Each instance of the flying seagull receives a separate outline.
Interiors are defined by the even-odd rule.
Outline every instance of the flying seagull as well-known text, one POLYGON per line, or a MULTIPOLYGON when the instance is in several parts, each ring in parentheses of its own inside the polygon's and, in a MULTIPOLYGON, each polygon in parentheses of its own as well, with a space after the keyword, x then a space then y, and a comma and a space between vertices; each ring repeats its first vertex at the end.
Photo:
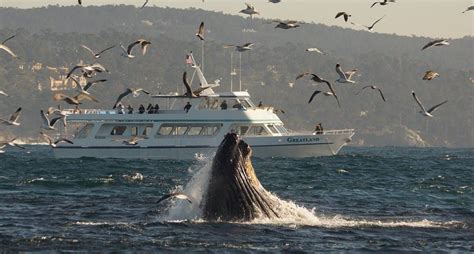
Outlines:
POLYGON ((392 2, 392 3, 396 1, 394 0, 384 0, 381 2, 376 2, 372 4, 370 8, 371 8, 378 4, 382 6, 384 6, 391 2, 392 2))
POLYGON ((78 4, 82 6, 82 0, 78 0, 78 4))
POLYGON ((270 0, 268 2, 275 3, 279 3, 282 1, 280 0, 270 0))
POLYGON ((127 50, 122 44, 121 47, 124 53, 122 55, 128 58, 133 58, 136 56, 132 55, 132 51, 135 46, 140 45, 142 50, 142 55, 145 55, 147 50, 148 45, 152 44, 151 43, 150 41, 144 39, 140 39, 128 45, 127 50))
POLYGON ((417 103, 420 107, 421 109, 420 113, 425 116, 432 117, 433 117, 432 112, 433 112, 442 105, 448 102, 447 100, 444 101, 434 106, 427 110, 424 107, 420 101, 415 94, 415 93, 413 90, 412 93, 413 97, 417 103))
POLYGON ((246 43, 242 45, 224 45, 224 48, 235 47, 235 49, 239 52, 243 52, 254 49, 251 47, 255 44, 253 43, 246 43))
POLYGON ((431 41, 424 46, 421 50, 424 50, 431 47, 436 46, 446 46, 450 45, 449 41, 445 39, 439 39, 431 41))
POLYGON ((100 73, 105 72, 109 72, 105 67, 98 63, 94 63, 96 64, 88 65, 77 65, 71 69, 67 75, 66 74, 66 78, 70 78, 73 72, 77 70, 79 70, 78 69, 82 71, 84 77, 90 77, 96 72, 100 73))
POLYGON ((309 100, 308 103, 309 105, 312 102, 315 96, 321 93, 326 96, 334 96, 334 94, 332 92, 328 92, 317 90, 315 91, 314 91, 309 100))
POLYGON ((119 95, 113 107, 113 109, 115 109, 124 97, 125 97, 131 94, 135 97, 139 96, 140 94, 140 92, 148 95, 150 94, 149 92, 141 88, 135 89, 131 88, 127 88, 123 93, 119 95))
POLYGON ((134 136, 128 139, 117 139, 113 141, 122 141, 122 143, 126 145, 130 145, 133 146, 138 145, 138 142, 145 139, 144 137, 134 136))
POLYGON ((338 73, 339 77, 340 78, 336 80, 336 82, 343 83, 355 83, 355 81, 351 80, 351 77, 355 74, 357 70, 356 69, 346 72, 343 71, 341 66, 338 62, 336 65, 336 72, 338 73))
POLYGON ((56 101, 60 101, 62 100, 71 105, 75 105, 77 106, 83 103, 80 102, 80 101, 73 97, 70 97, 64 94, 60 93, 57 93, 53 95, 53 100, 56 101))
POLYGON ((323 79, 317 75, 309 72, 305 72, 297 76, 296 79, 297 80, 307 75, 311 75, 312 76, 311 80, 318 83, 324 83, 326 84, 337 101, 340 108, 340 103, 338 99, 337 95, 330 82, 324 79, 323 79))
POLYGON ((197 32, 196 35, 199 39, 203 41, 204 39, 204 22, 201 22, 197 32))
POLYGON ((321 51, 320 49, 314 47, 312 48, 308 48, 304 50, 308 52, 313 52, 324 55, 327 55, 327 53, 321 51))
POLYGON ((272 22, 278 22, 278 23, 275 27, 275 28, 279 28, 287 30, 288 29, 296 28, 300 27, 302 23, 297 21, 292 20, 290 21, 284 21, 276 20, 272 22))
POLYGON ((335 17, 335 19, 339 18, 340 16, 344 16, 343 17, 346 23, 348 20, 350 16, 351 18, 351 15, 345 12, 339 12, 335 17))
POLYGON ((0 45, 0 49, 3 50, 9 54, 14 58, 18 58, 18 57, 9 47, 5 45, 5 43, 16 36, 17 35, 12 35, 14 36, 11 36, 4 40, 0 45))
POLYGON ((82 47, 88 51, 92 54, 95 59, 96 57, 96 59, 101 57, 101 54, 108 50, 109 50, 115 47, 115 45, 111 46, 100 51, 96 53, 97 52, 95 52, 91 49, 85 45, 82 44, 81 47, 82 47))
POLYGON ((159 203, 167 199, 172 198, 176 198, 181 200, 185 200, 192 204, 192 202, 190 198, 186 195, 182 193, 169 193, 171 194, 166 194, 160 198, 157 202, 158 203, 159 203))
POLYGON ((192 91, 191 87, 188 81, 187 80, 187 74, 185 71, 183 74, 183 83, 186 89, 186 93, 182 96, 190 97, 188 98, 194 98, 199 97, 200 93, 209 88, 212 88, 212 86, 201 87, 197 89, 194 91, 192 91))
POLYGON ((17 147, 22 149, 26 149, 22 146, 21 146, 15 142, 17 138, 16 136, 15 138, 14 138, 9 141, 5 142, 6 141, 0 142, 0 149, 2 149, 7 145, 13 147, 17 147))
POLYGON ((257 11, 256 11, 254 6, 248 3, 245 3, 246 7, 247 8, 242 10, 239 12, 245 14, 250 15, 251 18, 253 18, 253 15, 259 15, 261 14, 257 11))
POLYGON ((466 10, 461 13, 463 13, 474 10, 474 6, 469 6, 466 10))
POLYGON ((370 31, 373 31, 374 26, 379 22, 386 16, 384 14, 384 16, 375 21, 371 26, 362 25, 352 22, 351 23, 351 24, 361 26, 366 28, 370 31))
MULTIPOLYGON (((362 87, 361 91, 362 91, 367 88, 371 88, 373 90, 378 90, 383 101, 386 102, 386 101, 381 89, 374 85, 370 85, 362 87)), ((359 91, 358 95, 360 93, 359 91)))
POLYGON ((432 80, 436 78, 437 77, 439 77, 439 73, 432 71, 426 71, 424 77, 423 75, 423 80, 432 80))
POLYGON ((8 97, 9 95, 5 92, 0 90, 0 95, 2 95, 8 97))
POLYGON ((21 124, 18 121, 22 108, 20 107, 10 116, 9 120, 0 119, 0 124, 2 124, 12 126, 18 126, 21 124))
POLYGON ((146 6, 149 1, 150 0, 145 0, 144 4, 141 6, 141 10, 142 9, 146 6))
POLYGON ((43 122, 41 128, 47 130, 55 130, 54 126, 58 120, 62 119, 65 116, 52 118, 50 121, 43 110, 40 110, 40 114, 43 122))
POLYGON ((61 138, 55 141, 49 136, 46 134, 42 132, 39 133, 47 140, 49 145, 54 148, 57 147, 57 144, 63 142, 71 144, 75 144, 73 142, 68 139, 64 138, 61 138))
POLYGON ((83 88, 81 85, 79 81, 73 77, 71 76, 69 79, 73 80, 76 84, 77 89, 79 93, 83 93, 89 95, 91 94, 88 91, 91 87, 98 83, 106 82, 107 80, 108 79, 104 79, 89 81, 88 80, 86 84, 83 88))

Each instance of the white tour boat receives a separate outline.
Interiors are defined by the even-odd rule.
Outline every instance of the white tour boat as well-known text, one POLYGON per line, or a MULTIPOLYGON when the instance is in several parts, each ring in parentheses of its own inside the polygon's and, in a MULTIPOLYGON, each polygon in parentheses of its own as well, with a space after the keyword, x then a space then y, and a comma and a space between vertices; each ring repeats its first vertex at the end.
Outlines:
MULTIPOLYGON (((317 132, 299 133, 289 132, 272 107, 258 107, 252 102, 248 92, 240 91, 216 93, 210 88, 203 91, 199 97, 193 98, 176 95, 159 95, 151 96, 156 100, 162 100, 159 105, 167 105, 166 109, 161 109, 156 113, 140 113, 136 110, 132 113, 115 110, 87 109, 76 110, 70 109, 62 111, 66 114, 67 128, 77 130, 72 136, 62 132, 63 137, 68 135, 74 144, 61 143, 53 149, 55 156, 59 158, 95 157, 102 158, 139 158, 162 159, 191 159, 204 156, 212 156, 225 134, 229 132, 234 132, 240 135, 253 148, 253 156, 260 157, 306 157, 335 155, 345 145, 349 142, 354 134, 354 129, 334 130, 326 130, 317 132), (188 112, 183 109, 184 105, 189 102, 191 106, 188 112), (220 108, 224 101, 229 106, 225 109, 220 108)), ((192 64, 202 87, 210 86, 214 87, 219 86, 208 84, 199 66, 192 64)))

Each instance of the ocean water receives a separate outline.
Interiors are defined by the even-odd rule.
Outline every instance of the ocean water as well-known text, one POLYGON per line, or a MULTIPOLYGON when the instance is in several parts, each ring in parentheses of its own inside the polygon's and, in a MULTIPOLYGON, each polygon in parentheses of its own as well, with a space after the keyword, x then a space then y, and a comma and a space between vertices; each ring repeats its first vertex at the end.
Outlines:
POLYGON ((287 217, 276 220, 258 220, 246 223, 206 222, 199 218, 199 204, 177 200, 170 200, 159 204, 155 203, 163 194, 182 189, 196 200, 204 188, 209 170, 209 160, 183 161, 100 159, 91 158, 60 160, 53 158, 48 147, 31 146, 27 151, 11 149, 0 156, 0 251, 149 251, 266 253, 285 252, 390 252, 409 251, 438 252, 474 252, 474 149, 366 148, 344 148, 339 156, 301 159, 254 159, 253 163, 259 178, 265 188, 281 199, 281 205, 292 211, 287 217))

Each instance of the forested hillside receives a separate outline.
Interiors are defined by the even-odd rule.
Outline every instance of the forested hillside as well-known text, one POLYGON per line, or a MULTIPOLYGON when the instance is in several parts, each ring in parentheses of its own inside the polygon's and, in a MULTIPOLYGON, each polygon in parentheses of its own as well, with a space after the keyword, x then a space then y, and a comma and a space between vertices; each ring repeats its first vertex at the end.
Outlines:
MULTIPOLYGON (((260 19, 245 19, 241 17, 194 9, 183 10, 151 7, 142 9, 122 5, 95 7, 64 7, 54 6, 29 10, 0 8, 0 40, 14 34, 18 35, 7 43, 20 58, 14 59, 2 51, 0 55, 0 89, 8 93, 11 97, 0 97, 1 117, 6 117, 21 105, 24 109, 21 128, 0 127, 2 135, 36 137, 40 123, 39 109, 58 104, 52 101, 49 77, 58 75, 46 67, 72 67, 81 61, 88 63, 99 62, 109 69, 110 73, 100 75, 109 81, 92 88, 100 103, 85 102, 84 108, 111 108, 117 96, 127 87, 143 87, 156 94, 182 91, 181 76, 186 67, 184 59, 187 51, 195 51, 196 60, 200 61, 201 43, 195 36, 199 22, 204 21, 207 30, 205 48, 205 72, 208 80, 221 79, 219 91, 229 91, 230 49, 223 48, 224 44, 256 43, 254 49, 242 54, 242 69, 243 89, 248 90, 256 102, 260 101, 286 110, 280 116, 291 130, 312 130, 315 123, 321 122, 326 129, 339 128, 355 128, 354 143, 364 145, 399 145, 473 147, 474 140, 474 37, 450 40, 451 46, 431 48, 421 52, 422 47, 433 38, 409 37, 365 32, 316 24, 303 24, 300 28, 289 30, 274 29, 274 25, 260 19), (153 42, 146 55, 130 59, 123 58, 118 47, 106 53, 99 59, 95 59, 79 45, 85 44, 94 49, 100 49, 111 45, 128 44, 139 38, 144 38, 153 42), (328 89, 305 79, 294 81, 295 77, 303 71, 311 71, 333 82, 341 102, 339 109, 333 97, 318 96, 312 104, 307 104, 308 98, 315 89, 328 89), (434 113, 434 118, 423 117, 411 95, 413 89, 428 108, 444 100, 449 102, 434 113), (336 63, 340 63, 346 70, 357 68, 356 84, 337 84, 336 63), (382 89, 388 101, 384 103, 376 92, 368 89, 355 96, 364 85, 376 85, 382 89), (440 77, 431 81, 423 81, 422 77, 428 69, 439 73, 440 77), (308 47, 317 47, 328 55, 305 52, 308 47), (41 63, 41 68, 32 70, 36 63, 41 63)), ((131 102, 149 102, 146 97, 138 97, 131 102)), ((238 54, 234 54, 234 65, 238 63, 238 54)), ((238 81, 234 77, 234 88, 238 81)))

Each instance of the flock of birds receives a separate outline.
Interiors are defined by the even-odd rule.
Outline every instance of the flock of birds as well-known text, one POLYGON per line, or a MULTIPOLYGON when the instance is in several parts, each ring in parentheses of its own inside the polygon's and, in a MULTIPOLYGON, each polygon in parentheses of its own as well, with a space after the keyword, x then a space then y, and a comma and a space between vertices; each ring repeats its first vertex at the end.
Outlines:
MULTIPOLYGON (((91 80, 96 74, 110 72, 104 66, 99 63, 75 65, 67 74, 66 77, 76 83, 77 92, 74 96, 58 93, 53 95, 53 101, 62 101, 73 106, 74 104, 77 110, 84 100, 99 102, 91 93, 90 90, 95 85, 106 82, 107 79, 91 80), (77 78, 82 78, 87 80, 86 85, 82 86, 77 78)), ((66 127, 66 115, 58 108, 50 107, 47 112, 40 110, 40 114, 42 122, 40 135, 53 147, 62 142, 73 143, 69 140, 63 138, 55 140, 43 131, 55 131, 57 123, 62 122, 66 127)), ((334 97, 339 107, 341 106, 340 101, 331 82, 317 74, 309 71, 306 71, 296 77, 296 80, 309 76, 311 80, 317 83, 324 83, 327 87, 329 91, 319 90, 314 91, 309 98, 308 103, 312 102, 318 94, 334 97)), ((123 57, 131 59, 135 58, 134 49, 140 47, 142 55, 146 54, 148 46, 152 44, 149 40, 139 39, 131 43, 126 48, 120 44, 123 57)), ((335 82, 339 83, 354 84, 357 82, 352 79, 357 70, 344 71, 339 62, 334 69, 339 77, 335 82)), ((150 93, 142 88, 127 88, 124 92, 119 95, 113 107, 115 108, 121 105, 123 99, 130 95, 137 96, 142 93, 149 95, 150 93)), ((203 91, 211 87, 201 87, 193 91, 186 78, 186 72, 183 73, 183 83, 186 89, 186 93, 182 96, 191 98, 200 96, 203 91)), ((446 103, 447 100, 435 105, 427 110, 416 95, 412 90, 412 96, 421 109, 420 113, 425 116, 433 117, 433 112, 446 103)), ((0 124, 10 126, 20 126, 19 118, 21 113, 22 108, 20 107, 7 119, 0 118, 0 124)), ((294 29, 299 27, 305 23, 297 21, 292 21, 273 20, 269 23, 278 23, 274 28, 285 29, 294 29)), ((103 54, 116 47, 115 45, 96 51, 85 45, 79 45, 91 54, 94 59, 100 59, 103 54)), ((5 52, 14 58, 18 58, 14 51, 6 44, 16 36, 12 35, 0 43, 0 50, 5 52)), ((223 48, 233 48, 238 52, 245 52, 253 49, 254 43, 246 43, 242 45, 224 45, 223 48)), ((421 50, 425 50, 432 47, 442 46, 446 46, 450 45, 448 40, 444 39, 436 39, 423 46, 421 50)), ((252 17, 260 14, 252 4, 245 3, 246 8, 238 12, 248 15, 252 17)), ((365 85, 357 94, 369 88, 378 92, 382 100, 386 103, 386 98, 380 88, 374 85, 365 85)), ((201 22, 196 33, 196 37, 201 41, 205 41, 205 31, 204 22, 201 22)), ((16 138, 0 143, 0 154, 5 146, 23 147, 15 143, 16 138)), ((423 80, 432 80, 440 76, 439 74, 430 70, 425 73, 423 80)), ((351 19, 352 15, 346 12, 338 12, 335 17, 337 19, 342 17, 346 23, 351 19)), ((372 8, 377 5, 384 6, 395 2, 395 0, 384 0, 375 2, 369 7, 372 8)), ((370 26, 360 25, 351 21, 351 24, 362 26, 372 31, 375 25, 381 21, 385 16, 374 21, 370 26)), ((325 55, 327 54, 316 48, 307 48, 306 52, 313 52, 325 55)), ((126 144, 136 144, 139 140, 125 140, 126 144)), ((474 10, 474 6, 469 6, 463 13, 474 10)), ((269 0, 270 3, 280 3, 282 0, 269 0)), ((5 91, 0 91, 0 95, 5 96, 9 96, 5 91)), ((144 8, 148 4, 148 0, 146 0, 140 8, 144 8)), ((82 0, 78 0, 78 4, 82 6, 82 0)))

